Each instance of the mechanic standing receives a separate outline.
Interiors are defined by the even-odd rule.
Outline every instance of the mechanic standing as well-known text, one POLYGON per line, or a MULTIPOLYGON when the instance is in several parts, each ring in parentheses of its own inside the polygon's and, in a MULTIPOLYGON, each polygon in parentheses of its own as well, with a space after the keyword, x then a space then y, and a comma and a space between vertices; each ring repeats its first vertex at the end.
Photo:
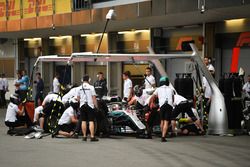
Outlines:
POLYGON ((78 90, 77 97, 78 101, 80 101, 80 119, 82 122, 83 141, 87 141, 87 120, 89 123, 90 137, 90 141, 94 142, 99 140, 95 137, 94 131, 95 127, 94 128, 95 114, 95 107, 97 107, 96 94, 95 90, 93 86, 89 84, 89 81, 90 79, 88 75, 85 75, 83 78, 83 84, 81 85, 81 89, 78 90))
POLYGON ((4 90, 4 85, 1 73, 0 76, 0 107, 4 106, 3 105, 3 96, 2 98, 4 90))
POLYGON ((60 85, 61 87, 59 80, 59 76, 60 78, 59 73, 56 73, 56 74, 53 80, 53 92, 59 94, 60 92, 60 85))
POLYGON ((145 78, 144 83, 145 89, 150 89, 155 87, 156 86, 155 79, 155 78, 152 74, 152 69, 149 67, 148 66, 145 70, 145 75, 144 76, 145 78))
MULTIPOLYGON (((171 120, 173 107, 174 97, 174 90, 169 87, 169 79, 166 77, 161 77, 160 80, 160 87, 157 88, 153 94, 154 95, 150 98, 154 100, 156 96, 157 98, 158 96, 160 109, 161 125, 162 136, 161 140, 162 142, 166 142, 167 140, 165 139, 167 133, 169 121, 171 120)), ((152 101, 151 99, 150 101, 152 101)))
POLYGON ((204 58, 204 63, 209 71, 210 71, 211 74, 214 78, 215 73, 215 69, 213 65, 211 63, 211 59, 210 59, 207 57, 204 58))
POLYGON ((98 98, 100 99, 104 96, 107 96, 107 92, 108 92, 107 88, 107 84, 106 79, 105 79, 103 74, 102 72, 98 72, 97 76, 98 80, 94 83, 94 87, 98 98))
POLYGON ((41 79, 41 74, 42 73, 38 72, 36 74, 36 82, 35 80, 36 85, 36 89, 35 102, 35 106, 40 106, 43 100, 43 96, 44 84, 42 77, 41 79))
POLYGON ((17 81, 20 85, 19 93, 21 101, 23 102, 27 100, 26 97, 27 99, 27 95, 29 88, 29 82, 30 82, 29 78, 27 74, 27 71, 25 70, 23 70, 21 71, 22 75, 21 79, 20 79, 17 81))
POLYGON ((98 72, 97 75, 97 80, 94 84, 94 86, 97 96, 97 101, 98 109, 99 109, 96 115, 97 124, 97 128, 96 135, 98 135, 101 137, 109 136, 108 132, 109 126, 108 120, 107 117, 108 109, 106 103, 102 98, 104 97, 102 96, 107 96, 108 91, 107 86, 107 82, 104 76, 103 72, 98 72))
POLYGON ((248 76, 248 80, 243 86, 242 90, 245 94, 245 99, 250 99, 250 73, 248 76))
POLYGON ((7 106, 5 94, 7 94, 5 93, 9 91, 8 87, 9 89, 9 86, 8 81, 5 75, 5 73, 2 74, 2 79, 4 87, 3 86, 4 90, 3 88, 4 92, 3 90, 3 96, 2 94, 3 98, 2 96, 3 104, 5 107, 7 106))
POLYGON ((127 102, 129 102, 132 97, 132 86, 133 88, 132 83, 132 81, 130 79, 130 71, 127 71, 123 73, 123 78, 124 82, 123 89, 123 100, 127 102))
MULTIPOLYGON (((211 86, 210 86, 208 81, 206 77, 204 76, 203 75, 202 81, 202 85, 204 92, 205 99, 204 100, 206 106, 205 107, 206 114, 207 112, 209 115, 211 101, 212 95, 212 91, 211 86)), ((211 65, 210 67, 209 65, 208 70, 211 74, 212 76, 214 73, 214 69, 211 65)))

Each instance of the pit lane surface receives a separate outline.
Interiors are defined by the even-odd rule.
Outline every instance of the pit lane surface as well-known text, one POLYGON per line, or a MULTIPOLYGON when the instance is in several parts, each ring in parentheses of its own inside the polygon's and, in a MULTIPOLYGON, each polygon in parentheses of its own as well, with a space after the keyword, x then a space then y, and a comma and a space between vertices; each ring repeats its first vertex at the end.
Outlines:
POLYGON ((21 136, 8 136, 6 133, 7 129, 4 125, 5 110, 0 108, 0 167, 81 167, 154 167, 161 167, 186 166, 184 167, 199 166, 244 167, 250 166, 250 137, 248 136, 225 137, 213 136, 180 137, 168 139, 168 143, 161 143, 159 138, 155 136, 152 140, 144 139, 137 139, 133 137, 115 136, 110 139, 100 139, 98 143, 82 142, 81 139, 53 139, 49 136, 42 139, 25 139, 21 136))

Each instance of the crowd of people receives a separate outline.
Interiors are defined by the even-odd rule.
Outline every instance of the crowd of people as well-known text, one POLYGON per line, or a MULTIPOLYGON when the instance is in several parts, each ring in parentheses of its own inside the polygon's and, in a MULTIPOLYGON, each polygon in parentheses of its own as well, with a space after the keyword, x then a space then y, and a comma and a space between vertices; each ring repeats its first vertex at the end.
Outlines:
MULTIPOLYGON (((57 121, 58 127, 51 132, 53 138, 57 135, 73 138, 77 138, 81 130, 83 136, 82 140, 87 142, 87 132, 90 132, 90 141, 99 141, 95 134, 95 124, 96 116, 95 111, 101 108, 105 108, 105 104, 100 103, 103 97, 107 96, 108 92, 106 80, 102 72, 98 72, 96 81, 92 86, 90 83, 90 78, 87 74, 83 76, 81 85, 72 87, 70 91, 63 95, 60 93, 61 89, 61 85, 59 81, 59 77, 58 73, 53 80, 53 91, 51 92, 44 98, 44 84, 40 73, 36 73, 36 90, 34 119, 32 120, 32 124, 37 130, 44 131, 46 124, 46 117, 53 114, 54 110, 62 110, 61 115, 57 121)), ((142 111, 151 111, 151 115, 157 115, 158 114, 160 118, 161 140, 163 142, 167 142, 166 138, 169 130, 171 130, 171 135, 175 136, 178 134, 192 134, 201 135, 205 134, 200 117, 192 102, 180 95, 170 86, 170 82, 168 76, 162 76, 159 81, 159 86, 157 87, 155 78, 152 74, 152 69, 148 66, 145 70, 144 81, 142 85, 133 85, 129 71, 125 71, 122 75, 123 81, 123 96, 122 101, 128 105, 128 106, 135 105, 136 109, 142 111), (176 130, 176 120, 182 120, 187 124, 180 129, 176 130)), ((5 123, 11 129, 24 126, 28 118, 24 111, 24 107, 21 109, 17 106, 25 102, 29 89, 30 80, 24 69, 22 72, 18 72, 18 78, 15 82, 16 89, 15 94, 10 96, 10 102, 7 108, 5 123)), ((212 91, 206 78, 203 76, 203 88, 206 102, 208 107, 211 101, 212 91)), ((152 138, 152 130, 154 121, 149 119, 146 126, 147 138, 152 138)), ((204 62, 211 74, 214 75, 214 68, 205 58, 204 62)), ((250 90, 250 75, 247 82, 242 89, 249 94, 250 90)), ((0 85, 0 89, 4 87, 5 93, 8 89, 8 86, 2 86, 0 85)), ((3 76, 0 80, 3 84, 3 76)), ((152 120, 156 117, 152 116, 152 120)))

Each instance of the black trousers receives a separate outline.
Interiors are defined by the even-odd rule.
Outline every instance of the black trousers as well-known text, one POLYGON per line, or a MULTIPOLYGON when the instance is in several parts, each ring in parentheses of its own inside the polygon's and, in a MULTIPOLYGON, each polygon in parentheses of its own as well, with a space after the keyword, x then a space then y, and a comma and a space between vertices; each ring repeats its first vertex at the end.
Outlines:
POLYGON ((6 91, 4 90, 0 90, 0 106, 6 106, 6 101, 5 97, 6 91))
POLYGON ((14 122, 5 121, 5 125, 8 127, 13 128, 21 126, 22 126, 26 125, 24 124, 27 123, 27 117, 25 116, 18 116, 16 121, 14 122))
POLYGON ((107 117, 108 112, 108 108, 105 101, 101 100, 97 100, 98 108, 99 109, 95 111, 95 115, 97 123, 97 132, 96 132, 98 136, 100 133, 105 134, 109 134, 109 123, 107 117))
POLYGON ((35 96, 35 106, 38 106, 38 101, 39 99, 42 103, 43 99, 43 93, 37 93, 35 96))
POLYGON ((195 122, 197 119, 194 114, 192 110, 192 108, 191 104, 187 101, 182 103, 181 103, 176 106, 173 110, 172 118, 174 121, 176 117, 181 113, 187 113, 187 114, 192 120, 193 121, 195 122))

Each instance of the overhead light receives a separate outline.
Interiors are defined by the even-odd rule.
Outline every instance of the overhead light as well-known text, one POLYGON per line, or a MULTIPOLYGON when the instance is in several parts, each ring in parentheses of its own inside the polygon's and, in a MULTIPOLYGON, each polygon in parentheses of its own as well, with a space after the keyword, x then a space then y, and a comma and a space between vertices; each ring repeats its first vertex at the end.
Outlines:
POLYGON ((24 41, 34 41, 41 40, 41 38, 24 38, 24 41))
MULTIPOLYGON (((93 37, 97 36, 101 36, 102 34, 103 33, 93 33, 91 34, 83 34, 79 35, 82 37, 86 37, 93 36, 93 37)), ((104 34, 105 36, 106 34, 107 33, 104 34)))
POLYGON ((133 33, 133 31, 122 31, 118 32, 118 34, 122 34, 133 33))
POLYGON ((240 25, 244 23, 245 19, 243 18, 239 19, 237 19, 225 20, 226 25, 230 26, 235 25, 240 25))
POLYGON ((80 36, 83 37, 87 37, 92 35, 90 34, 81 34, 80 36))
POLYGON ((138 33, 149 32, 149 30, 136 30, 133 32, 138 33))
POLYGON ((68 35, 66 36, 52 36, 48 38, 50 39, 64 39, 73 37, 68 35))
MULTIPOLYGON (((93 36, 101 36, 103 34, 101 33, 97 33, 93 34, 93 36)), ((105 32, 104 36, 106 34, 105 32)))
POLYGON ((149 32, 149 30, 144 30, 146 29, 142 30, 136 30, 126 31, 122 31, 118 32, 118 34, 122 34, 133 33, 138 33, 149 32))

